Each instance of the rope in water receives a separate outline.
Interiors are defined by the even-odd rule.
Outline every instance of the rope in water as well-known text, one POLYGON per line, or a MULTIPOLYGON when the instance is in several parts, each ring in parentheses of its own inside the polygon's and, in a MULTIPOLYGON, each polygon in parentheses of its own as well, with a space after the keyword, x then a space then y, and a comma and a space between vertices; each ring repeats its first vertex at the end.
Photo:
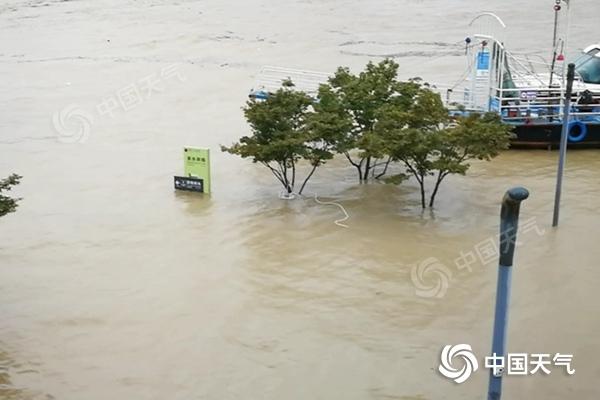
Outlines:
MULTIPOLYGON (((335 220, 334 223, 336 225, 344 228, 348 228, 350 227, 342 222, 347 221, 350 217, 345 208, 340 204, 336 202, 332 201, 322 201, 318 199, 318 194, 313 192, 315 203, 322 205, 333 205, 338 207, 344 213, 345 217, 335 220)), ((282 191, 279 196, 282 199, 290 200, 295 198, 297 196, 304 198, 307 196, 293 192, 289 193, 285 191, 282 191)))

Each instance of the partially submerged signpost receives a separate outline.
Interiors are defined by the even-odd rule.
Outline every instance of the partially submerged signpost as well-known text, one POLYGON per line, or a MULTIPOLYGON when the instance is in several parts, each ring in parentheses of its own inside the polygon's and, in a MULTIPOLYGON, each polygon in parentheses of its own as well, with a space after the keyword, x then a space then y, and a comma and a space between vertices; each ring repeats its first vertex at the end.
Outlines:
POLYGON ((205 193, 210 193, 211 189, 210 180, 210 151, 206 149, 187 147, 184 150, 184 176, 175 176, 174 181, 175 189, 205 193))

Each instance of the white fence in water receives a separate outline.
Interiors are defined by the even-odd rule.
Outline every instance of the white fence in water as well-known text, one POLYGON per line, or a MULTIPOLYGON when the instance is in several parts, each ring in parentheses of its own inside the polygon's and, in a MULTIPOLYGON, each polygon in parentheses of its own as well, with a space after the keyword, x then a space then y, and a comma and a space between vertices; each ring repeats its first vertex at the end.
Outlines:
POLYGON ((325 83, 329 78, 330 74, 320 72, 272 66, 263 67, 258 76, 254 87, 251 91, 256 92, 263 92, 270 93, 275 92, 282 87, 283 81, 290 80, 294 85, 294 90, 302 91, 312 96, 316 96, 320 84, 325 83))

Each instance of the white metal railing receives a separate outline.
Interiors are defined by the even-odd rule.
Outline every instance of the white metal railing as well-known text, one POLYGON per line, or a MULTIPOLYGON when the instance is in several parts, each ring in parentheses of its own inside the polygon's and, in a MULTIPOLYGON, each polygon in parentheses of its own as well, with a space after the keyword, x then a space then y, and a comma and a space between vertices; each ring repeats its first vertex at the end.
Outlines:
MULTIPOLYGON (((533 87, 502 88, 496 87, 492 88, 492 94, 489 98, 489 104, 485 107, 479 107, 471 102, 467 101, 470 97, 468 93, 469 86, 459 87, 435 84, 430 87, 439 93, 444 103, 451 111, 458 110, 460 105, 468 112, 480 112, 491 111, 499 114, 506 122, 520 122, 527 121, 527 123, 561 121, 563 117, 564 107, 564 90, 560 87, 547 88, 533 87)), ((598 104, 580 104, 581 96, 573 95, 571 102, 571 116, 577 119, 590 119, 600 123, 600 93, 595 93, 590 96, 593 102, 598 102, 598 104)))
MULTIPOLYGON (((490 111, 498 112, 505 121, 519 121, 538 122, 559 121, 562 119, 564 110, 564 96, 562 88, 521 88, 495 88, 495 95, 490 98, 490 111)), ((600 104, 580 104, 581 97, 576 94, 571 99, 571 116, 581 119, 590 119, 600 121, 600 104)), ((592 101, 600 101, 600 94, 593 94, 590 96, 592 101)))
POLYGON ((320 84, 325 83, 329 78, 329 74, 321 72, 296 69, 272 66, 264 66, 258 76, 253 91, 274 92, 281 88, 284 81, 289 80, 294 84, 294 89, 304 92, 312 96, 317 94, 320 84))

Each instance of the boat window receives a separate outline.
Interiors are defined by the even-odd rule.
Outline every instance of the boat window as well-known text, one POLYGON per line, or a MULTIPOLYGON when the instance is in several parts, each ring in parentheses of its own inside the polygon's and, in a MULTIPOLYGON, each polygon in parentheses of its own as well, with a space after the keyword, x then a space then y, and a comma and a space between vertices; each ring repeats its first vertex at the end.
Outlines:
POLYGON ((583 55, 578 59, 576 61, 576 72, 581 78, 585 83, 600 84, 600 57, 597 56, 598 50, 594 52, 583 55))

